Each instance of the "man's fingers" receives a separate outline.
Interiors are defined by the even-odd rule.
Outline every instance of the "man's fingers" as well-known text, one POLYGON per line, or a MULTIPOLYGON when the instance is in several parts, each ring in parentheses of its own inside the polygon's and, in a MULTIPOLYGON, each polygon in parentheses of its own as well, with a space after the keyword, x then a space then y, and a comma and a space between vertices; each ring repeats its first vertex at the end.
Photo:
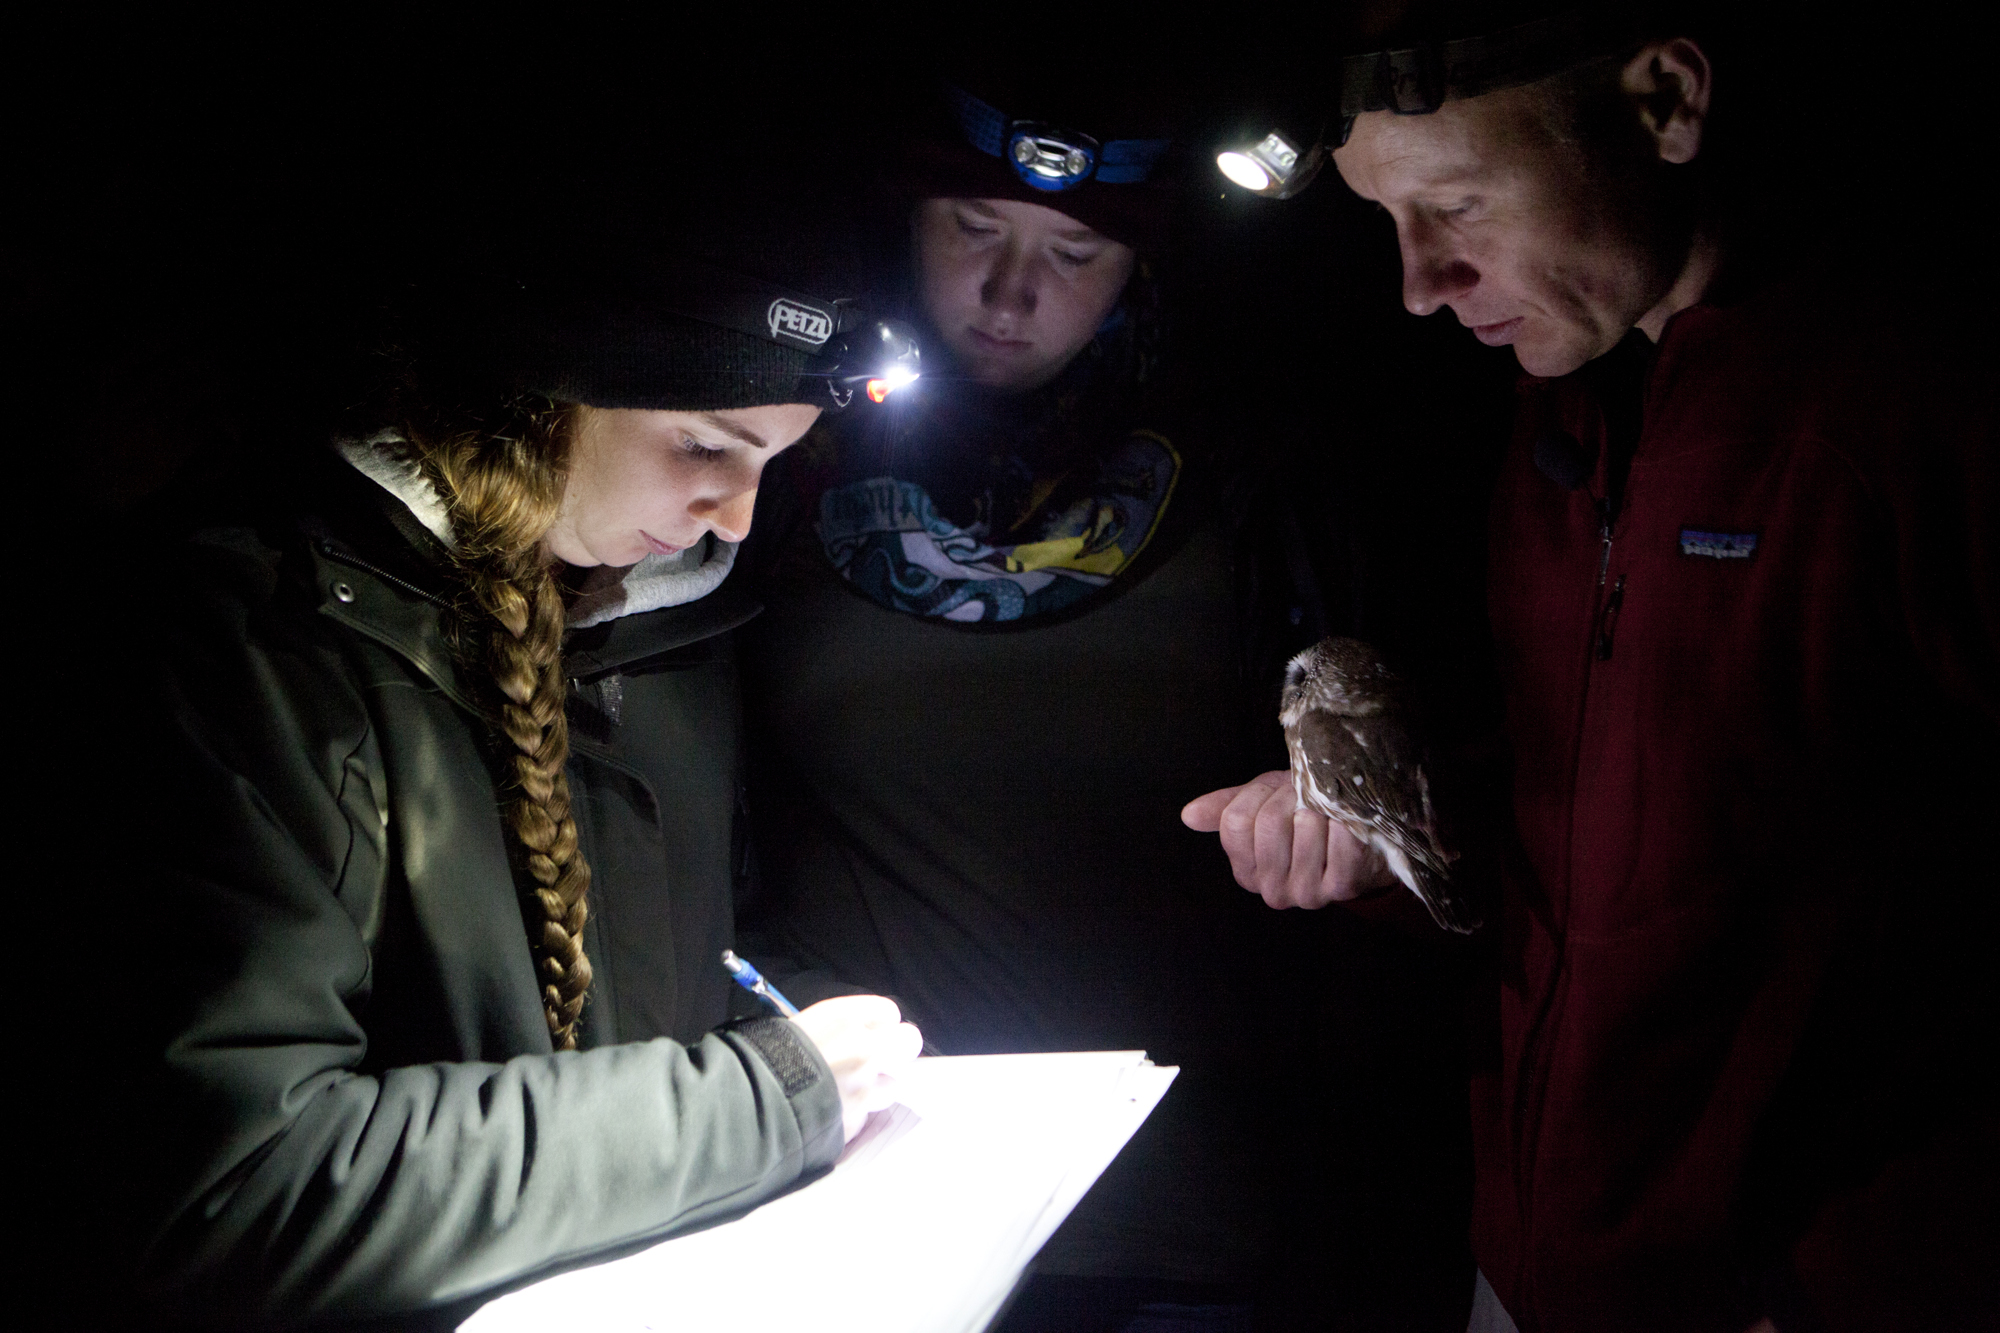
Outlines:
POLYGON ((1353 838, 1345 829, 1314 810, 1299 808, 1289 770, 1262 773, 1243 785, 1207 793, 1191 802, 1181 811, 1184 822, 1198 831, 1217 831, 1237 883, 1258 894, 1273 908, 1318 908, 1332 902, 1349 900, 1392 882, 1379 855, 1353 838))
POLYGON ((1184 824, 1197 832, 1212 833, 1220 831, 1223 812, 1243 788, 1239 786, 1221 789, 1207 793, 1192 800, 1182 809, 1181 816, 1184 824))
POLYGON ((1256 782, 1233 789, 1234 794, 1221 812, 1218 823, 1221 845, 1230 862, 1233 875, 1241 886, 1254 890, 1256 871, 1255 828, 1256 820, 1267 793, 1256 782))
POLYGON ((1187 826, 1199 832, 1222 832, 1225 811, 1241 798, 1248 797, 1253 807, 1261 803, 1262 795, 1278 787, 1290 785, 1289 769, 1263 773, 1244 784, 1212 791, 1190 801, 1182 810, 1181 817, 1187 826))
POLYGON ((1308 809, 1296 809, 1292 818, 1291 872, 1286 883, 1286 902, 1270 904, 1275 907, 1293 907, 1316 908, 1324 905, 1331 890, 1326 882, 1328 869, 1328 820, 1316 811, 1308 809))
POLYGON ((1296 801, 1290 788, 1268 791, 1256 816, 1254 828, 1255 889, 1271 906, 1282 906, 1288 891, 1293 862, 1292 858, 1296 801))

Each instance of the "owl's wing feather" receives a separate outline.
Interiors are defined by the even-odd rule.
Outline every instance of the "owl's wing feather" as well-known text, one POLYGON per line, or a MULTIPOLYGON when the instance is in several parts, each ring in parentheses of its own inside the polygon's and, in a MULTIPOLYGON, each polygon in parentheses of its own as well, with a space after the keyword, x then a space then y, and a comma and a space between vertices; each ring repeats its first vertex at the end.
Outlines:
POLYGON ((1450 856, 1439 840, 1422 748, 1393 711, 1362 717, 1316 709, 1305 712, 1287 738, 1301 798, 1383 853, 1398 877, 1423 901, 1441 928, 1467 934, 1478 926, 1478 915, 1450 882, 1450 856))

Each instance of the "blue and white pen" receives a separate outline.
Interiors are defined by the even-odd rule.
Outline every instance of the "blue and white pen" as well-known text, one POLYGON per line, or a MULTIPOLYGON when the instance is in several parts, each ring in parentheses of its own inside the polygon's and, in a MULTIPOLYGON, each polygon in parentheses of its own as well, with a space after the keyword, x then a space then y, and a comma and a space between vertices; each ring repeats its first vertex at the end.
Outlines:
POLYGON ((796 1018, 800 1012, 776 988, 771 986, 755 967, 728 949, 721 954, 722 964, 739 986, 762 999, 786 1017, 796 1018))

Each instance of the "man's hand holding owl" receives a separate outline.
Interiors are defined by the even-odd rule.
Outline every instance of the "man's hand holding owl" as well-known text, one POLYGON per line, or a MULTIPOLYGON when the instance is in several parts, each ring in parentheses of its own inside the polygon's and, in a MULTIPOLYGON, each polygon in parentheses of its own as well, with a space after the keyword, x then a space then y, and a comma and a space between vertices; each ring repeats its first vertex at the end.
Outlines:
POLYGON ((1235 878, 1241 886, 1260 895, 1273 908, 1301 907, 1312 909, 1369 896, 1398 884, 1381 857, 1317 811, 1299 808, 1290 771, 1281 770, 1263 773, 1242 785, 1208 793, 1190 802, 1182 811, 1183 822, 1198 832, 1219 832, 1235 878))

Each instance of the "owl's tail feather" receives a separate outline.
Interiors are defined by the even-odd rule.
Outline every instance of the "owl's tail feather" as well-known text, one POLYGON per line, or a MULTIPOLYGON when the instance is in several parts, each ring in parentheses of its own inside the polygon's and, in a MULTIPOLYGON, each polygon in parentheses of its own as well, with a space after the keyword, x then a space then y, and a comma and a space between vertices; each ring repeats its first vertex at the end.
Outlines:
POLYGON ((1460 934, 1471 934, 1482 924, 1480 916, 1471 903, 1446 877, 1419 863, 1412 867, 1416 882, 1410 885, 1413 892, 1426 906, 1437 925, 1446 930, 1460 934))
POLYGON ((1455 933, 1470 934, 1480 926, 1481 918, 1468 899, 1450 881, 1449 860, 1443 848, 1426 829, 1420 841, 1405 828, 1381 821, 1371 828, 1369 842, 1381 852, 1392 873, 1424 904, 1439 927, 1455 933))

